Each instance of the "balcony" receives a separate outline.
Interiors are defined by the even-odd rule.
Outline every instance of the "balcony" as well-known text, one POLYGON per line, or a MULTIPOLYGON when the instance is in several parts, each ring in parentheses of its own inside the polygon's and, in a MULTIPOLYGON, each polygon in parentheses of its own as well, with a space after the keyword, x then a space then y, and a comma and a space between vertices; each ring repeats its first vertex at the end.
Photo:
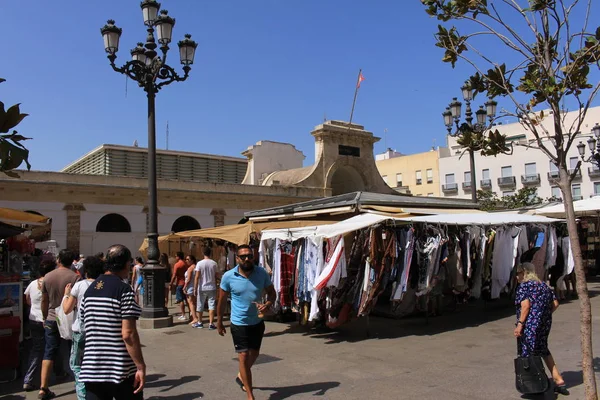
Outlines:
POLYGON ((492 188, 492 183, 491 179, 484 179, 480 180, 480 185, 481 189, 487 190, 492 188))
MULTIPOLYGON (((581 169, 578 169, 573 179, 574 180, 580 180, 582 178, 581 169)), ((576 170, 574 169, 569 169, 569 174, 571 174, 575 173, 576 170)))
POLYGON ((581 199, 583 199, 583 196, 581 195, 573 195, 573 201, 583 200, 581 199))
POLYGON ((471 189, 471 183, 470 181, 468 182, 463 182, 462 185, 462 189, 465 191, 469 191, 470 193, 471 189))
POLYGON ((409 186, 405 186, 399 185, 393 189, 400 193, 405 194, 411 194, 409 186))
POLYGON ((521 181, 523 185, 536 185, 540 184, 541 179, 539 174, 524 174, 526 175, 521 175, 521 181))
POLYGON ((600 168, 594 167, 589 167, 588 170, 588 174, 590 178, 596 178, 600 177, 600 168))
POLYGON ((547 173, 548 179, 550 181, 557 181, 560 179, 559 175, 559 171, 551 171, 547 173))
POLYGON ((443 185, 442 186, 442 191, 445 193, 450 193, 457 192, 458 190, 458 184, 456 183, 447 183, 443 185))
POLYGON ((502 177, 498 178, 498 185, 501 187, 515 187, 516 185, 516 178, 513 176, 508 176, 506 177, 502 177))

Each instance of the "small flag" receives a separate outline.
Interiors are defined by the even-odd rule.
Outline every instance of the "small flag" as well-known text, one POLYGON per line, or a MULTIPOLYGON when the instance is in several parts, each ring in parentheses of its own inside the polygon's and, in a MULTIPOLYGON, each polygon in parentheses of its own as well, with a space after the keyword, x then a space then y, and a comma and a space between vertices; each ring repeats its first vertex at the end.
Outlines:
POLYGON ((365 78, 362 73, 362 71, 359 76, 358 82, 357 84, 357 88, 360 88, 361 82, 365 80, 365 78))

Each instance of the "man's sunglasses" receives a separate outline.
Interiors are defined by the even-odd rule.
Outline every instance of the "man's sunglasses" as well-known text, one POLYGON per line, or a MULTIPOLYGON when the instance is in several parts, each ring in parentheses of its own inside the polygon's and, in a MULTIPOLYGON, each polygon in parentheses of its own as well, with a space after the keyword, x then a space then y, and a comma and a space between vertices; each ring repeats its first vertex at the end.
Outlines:
POLYGON ((252 260, 254 258, 253 254, 245 254, 243 255, 239 255, 238 257, 242 260, 252 260))

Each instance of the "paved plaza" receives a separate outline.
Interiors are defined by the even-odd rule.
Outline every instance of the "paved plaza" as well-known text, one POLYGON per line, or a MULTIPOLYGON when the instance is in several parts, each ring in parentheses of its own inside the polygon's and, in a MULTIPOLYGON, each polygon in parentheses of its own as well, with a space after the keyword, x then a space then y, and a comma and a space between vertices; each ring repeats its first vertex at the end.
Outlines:
MULTIPOLYGON (((489 303, 485 309, 483 303, 465 305, 454 313, 431 319, 428 324, 420 317, 393 320, 371 317, 370 322, 371 337, 367 339, 364 318, 346 325, 338 332, 317 333, 292 324, 268 323, 262 354, 254 370, 257 399, 388 399, 443 399, 447 400, 484 399, 520 399, 514 388, 513 361, 515 349, 513 308, 504 303, 489 303)), ((148 380, 145 398, 171 400, 216 399, 246 399, 234 380, 237 370, 237 364, 229 332, 224 338, 207 329, 194 329, 182 323, 166 330, 140 331, 148 368, 148 380)), ((556 313, 549 344, 571 391, 570 399, 584 399, 583 392, 579 345, 577 300, 562 305, 556 313)), ((600 283, 590 283, 594 312, 596 355, 600 356, 600 283)), ((0 385, 0 399, 37 399, 37 392, 22 393, 17 383, 0 385)), ((72 382, 51 387, 63 399, 75 399, 72 382)), ((595 358, 600 368, 600 357, 595 358)))

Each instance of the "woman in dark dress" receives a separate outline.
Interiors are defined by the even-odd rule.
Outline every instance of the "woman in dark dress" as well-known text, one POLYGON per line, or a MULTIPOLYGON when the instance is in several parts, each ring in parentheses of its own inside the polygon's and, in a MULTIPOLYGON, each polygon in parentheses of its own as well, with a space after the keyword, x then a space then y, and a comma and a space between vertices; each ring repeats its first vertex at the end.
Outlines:
POLYGON ((555 392, 565 395, 569 394, 564 381, 548 348, 548 338, 552 324, 552 313, 558 308, 559 304, 552 290, 545 283, 540 281, 535 272, 535 266, 530 263, 523 263, 517 267, 517 279, 519 283, 516 293, 515 303, 517 312, 517 321, 514 333, 515 337, 519 338, 520 353, 521 357, 538 356, 543 358, 552 375, 555 385, 555 392))

